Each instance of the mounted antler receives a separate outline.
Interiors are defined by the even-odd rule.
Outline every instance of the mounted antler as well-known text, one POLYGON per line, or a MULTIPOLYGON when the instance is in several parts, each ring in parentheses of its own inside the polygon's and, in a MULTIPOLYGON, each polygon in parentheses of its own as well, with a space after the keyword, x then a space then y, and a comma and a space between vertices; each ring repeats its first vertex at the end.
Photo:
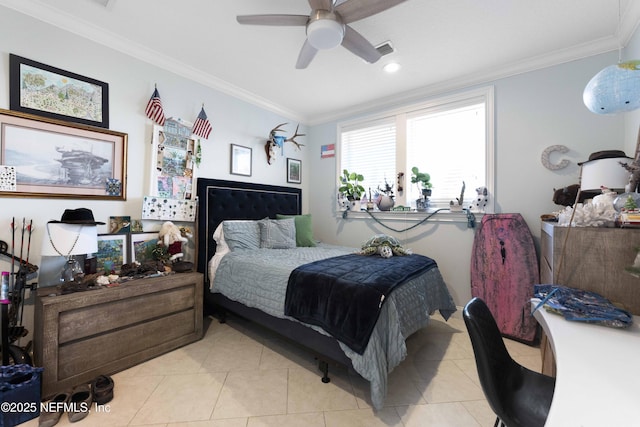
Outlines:
POLYGON ((270 131, 270 138, 273 138, 278 131, 282 132, 286 131, 280 127, 289 124, 285 122, 286 123, 283 123, 279 124, 270 131))
POLYGON ((265 151, 267 156, 267 160, 268 164, 273 164, 276 159, 276 147, 280 147, 282 149, 285 142, 290 141, 299 149, 305 145, 295 141, 295 138, 299 136, 305 136, 305 134, 298 134, 299 124, 296 128, 295 134, 290 138, 284 139, 284 136, 280 136, 276 135, 276 132, 285 132, 285 130, 281 127, 287 124, 287 122, 279 124, 270 131, 269 138, 265 145, 265 151))
POLYGON ((304 144, 299 143, 296 141, 295 140, 296 137, 301 136, 306 136, 306 134, 300 134, 298 133, 299 127, 299 123, 296 128, 295 133, 292 137, 286 139, 285 141, 289 141, 293 143, 298 149, 301 149, 302 146, 304 146, 304 144))

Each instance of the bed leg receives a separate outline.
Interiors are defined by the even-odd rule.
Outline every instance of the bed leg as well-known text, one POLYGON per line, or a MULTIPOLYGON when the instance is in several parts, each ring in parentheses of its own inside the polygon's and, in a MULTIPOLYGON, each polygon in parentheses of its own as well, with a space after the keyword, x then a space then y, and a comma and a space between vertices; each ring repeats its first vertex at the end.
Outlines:
POLYGON ((218 320, 220 324, 225 324, 227 319, 227 315, 226 311, 220 311, 218 316, 218 320))
POLYGON ((329 366, 327 362, 322 360, 319 360, 319 368, 322 373, 323 373, 322 382, 325 383, 329 383, 330 379, 328 375, 329 366))

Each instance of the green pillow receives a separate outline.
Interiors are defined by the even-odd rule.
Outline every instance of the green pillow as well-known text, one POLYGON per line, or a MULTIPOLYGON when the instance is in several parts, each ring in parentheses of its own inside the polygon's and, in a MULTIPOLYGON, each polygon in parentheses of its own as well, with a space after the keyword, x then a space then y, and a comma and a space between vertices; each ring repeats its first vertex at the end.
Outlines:
POLYGON ((281 219, 294 218, 294 222, 296 230, 296 246, 301 247, 315 247, 316 244, 313 238, 312 225, 311 218, 311 214, 297 215, 285 215, 277 214, 275 219, 281 219))

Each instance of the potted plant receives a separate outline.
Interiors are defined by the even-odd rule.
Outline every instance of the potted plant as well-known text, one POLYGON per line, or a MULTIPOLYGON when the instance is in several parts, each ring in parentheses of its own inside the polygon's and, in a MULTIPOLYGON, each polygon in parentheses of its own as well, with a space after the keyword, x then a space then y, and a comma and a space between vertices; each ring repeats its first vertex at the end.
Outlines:
POLYGON ((430 181, 430 176, 428 173, 420 172, 417 167, 412 167, 411 172, 412 170, 411 183, 417 184, 418 188, 421 192, 424 198, 427 198, 431 196, 432 183, 430 181))
POLYGON ((341 177, 340 178, 339 187, 338 191, 346 197, 349 201, 353 202, 360 201, 365 191, 365 189, 361 184, 364 179, 363 175, 355 172, 350 172, 345 168, 341 177))

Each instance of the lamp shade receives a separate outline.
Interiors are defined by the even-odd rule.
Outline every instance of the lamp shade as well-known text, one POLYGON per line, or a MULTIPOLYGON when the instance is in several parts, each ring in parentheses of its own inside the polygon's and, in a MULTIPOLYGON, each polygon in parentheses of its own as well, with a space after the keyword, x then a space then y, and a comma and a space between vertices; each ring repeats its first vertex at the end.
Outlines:
POLYGON ((48 223, 45 230, 42 247, 42 256, 64 256, 89 254, 98 252, 97 241, 97 227, 94 225, 88 225, 57 223, 48 223))
POLYGON ((614 190, 624 189, 629 181, 630 173, 619 164, 622 163, 629 163, 631 159, 627 157, 618 157, 614 158, 605 158, 587 161, 582 163, 581 182, 581 191, 595 190, 599 190, 602 186, 614 190))

